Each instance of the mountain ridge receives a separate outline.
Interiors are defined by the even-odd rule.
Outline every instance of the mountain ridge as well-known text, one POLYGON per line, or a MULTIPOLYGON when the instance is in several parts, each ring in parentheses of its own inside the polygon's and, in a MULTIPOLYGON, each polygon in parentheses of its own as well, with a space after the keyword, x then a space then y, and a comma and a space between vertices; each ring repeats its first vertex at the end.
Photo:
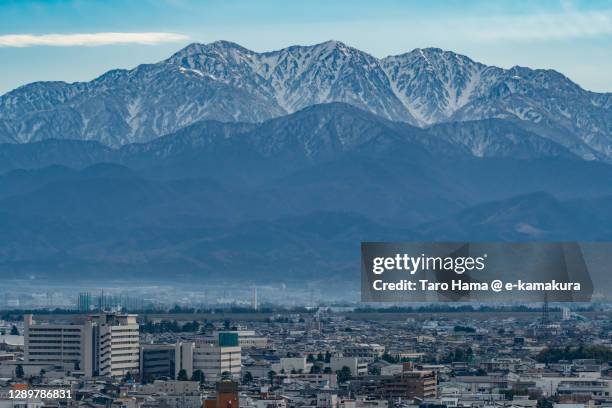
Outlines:
POLYGON ((535 133, 524 122, 499 119, 444 123, 424 128, 386 119, 346 103, 335 102, 308 106, 297 112, 256 124, 203 119, 155 140, 112 148, 98 142, 60 139, 24 144, 0 144, 0 277, 10 279, 26 276, 56 280, 113 278, 175 280, 179 276, 191 282, 201 279, 269 281, 290 280, 323 280, 335 275, 339 282, 358 275, 360 241, 457 240, 604 240, 612 235, 610 224, 612 164, 583 160, 561 145, 535 133))
POLYGON ((258 124, 219 121, 206 119, 191 124, 173 133, 142 143, 134 143, 115 148, 111 148, 99 142, 68 139, 50 139, 24 144, 0 143, 0 173, 17 169, 30 169, 53 165, 81 168, 100 162, 118 163, 138 168, 160 165, 169 160, 205 162, 205 156, 212 160, 248 156, 259 161, 292 157, 285 165, 320 162, 348 152, 365 151, 369 154, 395 144, 401 151, 405 145, 436 155, 486 157, 505 157, 519 159, 552 157, 576 160, 581 159, 561 145, 522 126, 522 122, 497 119, 441 123, 424 129, 401 122, 391 121, 346 103, 333 102, 309 106, 289 115, 270 119, 258 124))
POLYGON ((280 50, 258 53, 226 40, 207 44, 192 43, 159 63, 140 65, 130 70, 111 70, 88 82, 38 82, 20 87, 0 97, 0 142, 25 143, 52 138, 96 140, 113 147, 152 140, 204 119, 257 123, 292 113, 309 106, 331 102, 348 103, 382 117, 423 127, 438 123, 496 118, 520 120, 540 129, 538 133, 560 144, 586 160, 612 160, 612 94, 587 91, 557 71, 515 67, 507 69, 486 65, 459 54, 437 48, 417 48, 412 51, 379 59, 339 41, 330 41, 310 46, 291 46, 280 50))

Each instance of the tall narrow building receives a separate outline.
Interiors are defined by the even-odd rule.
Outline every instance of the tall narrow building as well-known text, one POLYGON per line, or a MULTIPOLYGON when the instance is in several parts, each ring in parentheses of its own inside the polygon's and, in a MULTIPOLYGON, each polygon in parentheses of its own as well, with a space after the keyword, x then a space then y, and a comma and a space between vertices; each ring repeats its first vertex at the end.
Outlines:
POLYGON ((253 310, 257 311, 259 307, 258 302, 258 297, 257 288, 255 285, 252 290, 252 298, 251 305, 253 310))

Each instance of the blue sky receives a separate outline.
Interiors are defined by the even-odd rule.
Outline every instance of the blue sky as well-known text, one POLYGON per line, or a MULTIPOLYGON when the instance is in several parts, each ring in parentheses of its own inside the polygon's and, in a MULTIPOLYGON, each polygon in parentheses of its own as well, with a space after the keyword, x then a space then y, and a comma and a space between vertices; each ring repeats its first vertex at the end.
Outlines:
POLYGON ((38 80, 82 81, 91 79, 112 68, 132 68, 138 64, 160 61, 190 42, 210 42, 221 39, 230 40, 257 51, 273 50, 296 44, 312 44, 331 39, 339 40, 379 57, 405 52, 415 48, 433 46, 455 51, 487 64, 509 67, 515 65, 557 69, 588 90, 612 92, 612 0, 584 1, 560 0, 527 1, 485 0, 410 1, 392 0, 310 0, 306 1, 246 0, 193 1, 187 0, 48 0, 42 1, 0 0, 0 94, 26 83, 38 80))

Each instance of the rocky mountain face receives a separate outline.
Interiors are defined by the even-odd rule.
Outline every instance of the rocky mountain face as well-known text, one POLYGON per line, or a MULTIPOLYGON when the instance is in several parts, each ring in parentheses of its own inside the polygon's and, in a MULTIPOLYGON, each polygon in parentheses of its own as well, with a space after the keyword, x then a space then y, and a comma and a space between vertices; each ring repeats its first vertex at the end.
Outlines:
MULTIPOLYGON (((268 120, 258 124, 202 120, 146 143, 133 143, 114 149, 95 141, 52 139, 23 144, 0 144, 0 172, 21 169, 33 169, 54 165, 82 168, 99 163, 114 163, 137 168, 154 168, 168 164, 182 169, 187 163, 204 166, 218 165, 219 159, 226 163, 236 160, 230 167, 243 167, 254 161, 262 168, 263 162, 280 163, 275 172, 323 163, 348 154, 370 156, 394 146, 400 151, 407 150, 406 158, 439 155, 454 157, 529 159, 554 158, 576 160, 581 158, 561 145, 537 134, 520 121, 489 119, 477 121, 441 123, 424 129, 401 122, 394 122, 344 103, 331 103, 310 106, 292 114, 268 120)), ((207 172, 200 170, 193 173, 200 175, 207 172)))
POLYGON ((257 123, 321 103, 344 102, 385 118, 422 127, 444 122, 481 120, 495 118, 519 120, 531 126, 531 131, 556 142, 585 159, 612 160, 612 95, 587 92, 556 71, 514 67, 508 70, 484 65, 458 54, 433 48, 414 50, 405 54, 379 59, 335 40, 312 46, 293 46, 278 51, 258 53, 229 42, 221 41, 208 44, 192 44, 157 64, 142 65, 130 70, 113 70, 87 83, 35 83, 21 87, 0 97, 0 142, 25 143, 53 138, 95 140, 112 147, 152 140, 204 119, 257 123))

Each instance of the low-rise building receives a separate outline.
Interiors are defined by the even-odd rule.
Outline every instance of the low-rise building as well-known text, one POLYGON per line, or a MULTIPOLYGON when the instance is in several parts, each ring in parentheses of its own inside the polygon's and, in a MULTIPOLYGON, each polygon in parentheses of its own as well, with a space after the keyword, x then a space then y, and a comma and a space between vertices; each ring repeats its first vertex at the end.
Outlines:
POLYGON ((382 356, 385 351, 385 347, 379 344, 369 343, 359 343, 346 346, 343 350, 343 356, 350 357, 357 357, 365 359, 368 361, 372 361, 382 356))
POLYGON ((235 333, 219 333, 218 338, 214 342, 206 341, 198 341, 193 343, 191 347, 183 347, 182 354, 182 360, 192 360, 192 367, 186 367, 187 374, 191 376, 195 370, 199 370, 203 372, 206 380, 214 382, 221 380, 222 375, 228 375, 235 379, 239 379, 241 375, 241 347, 239 346, 238 337, 235 333))
POLYGON ((397 375, 386 377, 381 377, 378 385, 380 394, 385 398, 430 398, 437 397, 437 378, 435 373, 430 371, 407 371, 397 375))
POLYGON ((331 357, 330 362, 330 367, 333 372, 340 371, 344 367, 348 367, 352 376, 362 376, 368 374, 368 366, 367 362, 357 357, 331 357))

